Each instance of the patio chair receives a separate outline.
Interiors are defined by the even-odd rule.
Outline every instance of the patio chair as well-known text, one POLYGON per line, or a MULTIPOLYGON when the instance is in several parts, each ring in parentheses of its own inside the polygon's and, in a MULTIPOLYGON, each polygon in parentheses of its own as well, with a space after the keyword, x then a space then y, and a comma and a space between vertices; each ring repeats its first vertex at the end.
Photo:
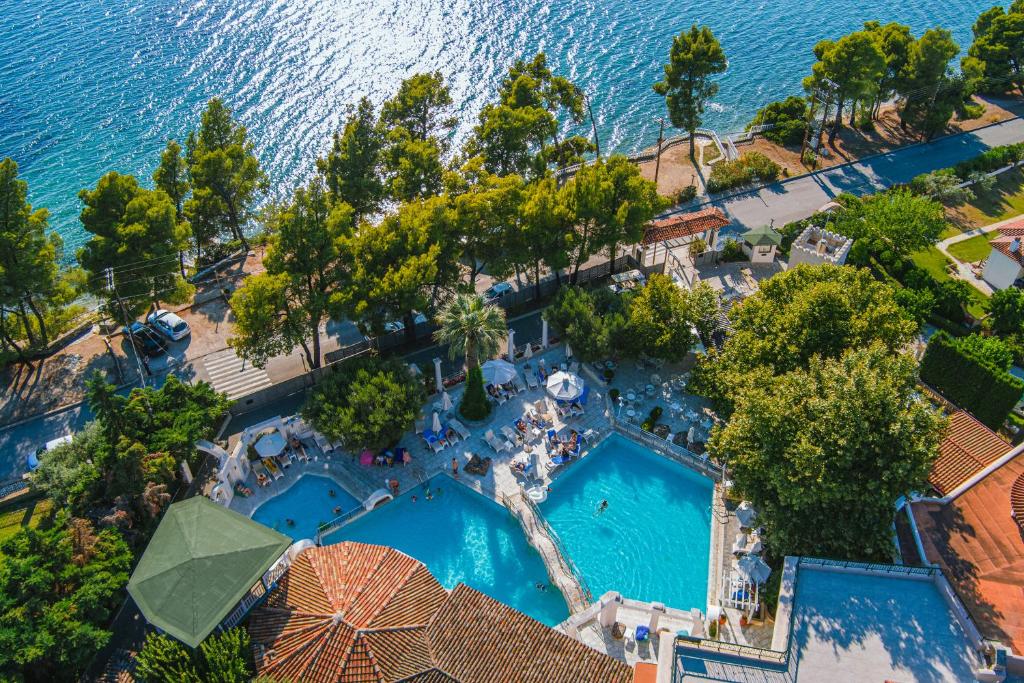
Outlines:
POLYGON ((449 424, 464 440, 469 438, 471 436, 471 432, 458 420, 453 418, 449 420, 449 424))
POLYGON ((500 429, 501 432, 509 442, 514 443, 522 440, 523 435, 516 429, 508 425, 503 425, 500 429))
POLYGON ((495 436, 493 430, 487 430, 484 436, 485 442, 497 453, 506 452, 511 453, 513 449, 513 445, 507 441, 503 442, 495 436))
POLYGON ((523 385, 519 378, 518 374, 512 378, 510 383, 515 390, 517 394, 525 392, 527 389, 523 385))
POLYGON ((539 388, 539 383, 536 377, 533 372, 526 372, 525 375, 526 382, 529 389, 535 389, 539 388))

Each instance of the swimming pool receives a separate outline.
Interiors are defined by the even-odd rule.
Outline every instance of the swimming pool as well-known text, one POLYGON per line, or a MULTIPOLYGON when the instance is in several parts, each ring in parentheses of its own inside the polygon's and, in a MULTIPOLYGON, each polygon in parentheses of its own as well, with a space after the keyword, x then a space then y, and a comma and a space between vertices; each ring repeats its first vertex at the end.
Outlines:
POLYGON ((252 519, 289 536, 295 540, 314 539, 319 525, 329 521, 336 517, 335 509, 339 507, 341 512, 347 512, 361 505, 360 501, 351 495, 334 480, 324 476, 306 473, 302 475, 291 487, 261 505, 252 513, 252 519), (288 519, 295 521, 293 526, 286 524, 288 519), (330 496, 331 490, 336 495, 330 496))
POLYGON ((555 480, 547 500, 539 508, 559 537, 596 598, 612 589, 629 599, 662 602, 677 609, 706 608, 711 529, 712 480, 658 455, 620 435, 612 433, 586 457, 555 480), (605 511, 597 512, 602 500, 609 501, 605 511))
POLYGON ((443 476, 438 476, 385 505, 353 521, 324 539, 325 544, 347 540, 384 545, 395 548, 423 562, 442 585, 450 589, 462 582, 550 626, 559 623, 568 617, 568 609, 561 594, 555 586, 548 586, 548 577, 542 559, 528 543, 517 521, 500 505, 443 476), (431 487, 432 498, 427 500, 424 487, 431 487), (537 584, 545 586, 544 592, 538 589, 537 584))

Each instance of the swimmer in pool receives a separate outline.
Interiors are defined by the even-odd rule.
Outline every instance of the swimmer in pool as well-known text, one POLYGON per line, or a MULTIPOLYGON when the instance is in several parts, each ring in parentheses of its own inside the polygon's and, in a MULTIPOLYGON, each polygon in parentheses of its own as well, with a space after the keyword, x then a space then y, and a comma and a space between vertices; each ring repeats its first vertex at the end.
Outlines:
POLYGON ((596 514, 600 514, 606 511, 608 507, 608 500, 602 500, 597 509, 596 514))
POLYGON ((425 496, 428 501, 432 500, 432 494, 429 488, 428 488, 425 496))
POLYGON ((295 521, 292 519, 288 518, 284 521, 286 521, 287 526, 292 527, 296 526, 295 525, 295 521))
POLYGON ((536 589, 540 591, 541 592, 546 592, 548 587, 544 584, 539 582, 535 584, 536 589))

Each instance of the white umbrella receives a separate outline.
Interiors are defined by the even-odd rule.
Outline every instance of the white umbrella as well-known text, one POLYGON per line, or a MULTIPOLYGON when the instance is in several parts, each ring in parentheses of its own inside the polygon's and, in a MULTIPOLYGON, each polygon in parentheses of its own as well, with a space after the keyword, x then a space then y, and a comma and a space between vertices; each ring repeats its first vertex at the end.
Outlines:
POLYGON ((550 395, 557 400, 564 401, 570 401, 579 397, 583 391, 584 383, 580 377, 574 374, 562 371, 558 371, 549 376, 546 385, 547 390, 550 395))
POLYGON ((441 430, 441 424, 439 414, 435 411, 433 414, 432 429, 435 434, 440 434, 441 430))
POLYGON ((532 343, 527 343, 524 352, 523 357, 527 359, 532 358, 533 354, 532 347, 532 343))
POLYGON ((565 345, 565 349, 566 359, 571 358, 572 354, 572 351, 570 346, 568 342, 567 341, 565 345))
POLYGON ((687 441, 691 444, 695 442, 696 431, 694 426, 690 426, 687 433, 687 441))
POLYGON ((453 407, 453 403, 450 396, 447 391, 443 391, 442 396, 441 407, 444 412, 450 411, 453 407))
POLYGON ((489 384, 498 385, 508 383, 516 374, 515 366, 505 360, 497 359, 486 361, 481 367, 482 374, 485 384, 489 384))
POLYGON ((508 331, 507 344, 507 357, 510 362, 514 362, 515 360, 514 330, 510 328, 508 331))
POLYGON ((771 569, 759 556, 747 554, 737 562, 737 572, 744 578, 750 582, 759 585, 765 584, 770 575, 771 569))
POLYGON ((260 438, 255 445, 257 453, 262 457, 272 457, 281 453, 284 449, 285 445, 285 441, 282 435, 277 430, 260 438))

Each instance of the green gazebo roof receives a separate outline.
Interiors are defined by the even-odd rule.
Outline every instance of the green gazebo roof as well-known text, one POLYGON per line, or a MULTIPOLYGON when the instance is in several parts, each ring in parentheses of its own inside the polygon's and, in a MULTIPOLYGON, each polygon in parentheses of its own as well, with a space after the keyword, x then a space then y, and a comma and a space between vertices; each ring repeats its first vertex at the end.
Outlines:
POLYGON ((751 229, 742 235, 744 240, 753 246, 764 246, 771 245, 780 246, 782 241, 782 235, 769 226, 762 226, 751 229))
POLYGON ((211 501, 203 496, 197 496, 170 506, 147 547, 128 584, 128 591, 148 621, 194 649, 208 635, 291 544, 290 538, 211 501))

